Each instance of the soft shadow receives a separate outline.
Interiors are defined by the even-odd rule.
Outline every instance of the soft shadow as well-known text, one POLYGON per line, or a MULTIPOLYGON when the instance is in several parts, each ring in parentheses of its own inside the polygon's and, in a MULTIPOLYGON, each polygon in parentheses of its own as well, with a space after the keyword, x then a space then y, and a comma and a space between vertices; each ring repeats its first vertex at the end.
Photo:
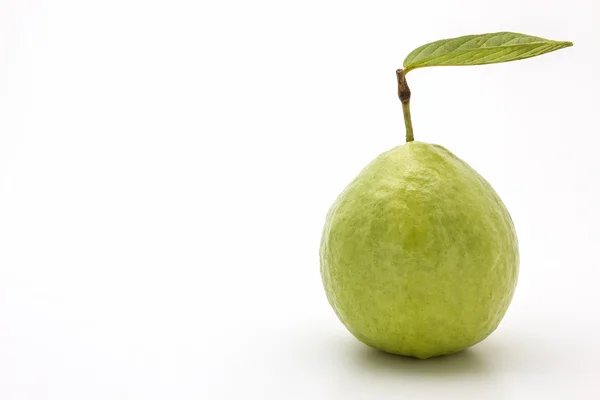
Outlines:
POLYGON ((311 370, 321 371, 316 382, 322 382, 320 389, 328 394, 328 398, 357 398, 372 399, 379 398, 458 399, 462 398, 495 399, 509 398, 510 380, 507 376, 509 361, 506 357, 514 353, 514 349, 509 351, 502 342, 492 341, 496 346, 489 347, 490 342, 481 344, 452 355, 429 358, 424 360, 390 354, 368 347, 347 334, 329 333, 317 336, 318 340, 306 342, 302 352, 297 359, 304 359, 311 370))
POLYGON ((423 360, 415 358, 396 355, 383 352, 358 343, 357 343, 347 350, 354 352, 353 361, 354 359, 353 367, 371 373, 384 373, 401 374, 405 376, 436 377, 447 377, 461 375, 486 375, 486 361, 484 357, 478 354, 477 350, 470 348, 455 354, 435 357, 423 360))

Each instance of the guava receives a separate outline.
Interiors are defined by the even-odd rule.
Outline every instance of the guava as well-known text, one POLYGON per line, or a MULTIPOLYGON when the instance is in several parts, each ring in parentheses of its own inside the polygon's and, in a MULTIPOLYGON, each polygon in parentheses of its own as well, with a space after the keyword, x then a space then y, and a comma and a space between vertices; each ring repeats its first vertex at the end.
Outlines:
POLYGON ((343 324, 361 342, 389 353, 425 358, 458 352, 483 340, 495 330, 509 307, 516 286, 519 266, 518 242, 513 223, 505 206, 490 184, 466 163, 441 146, 411 141, 379 155, 346 187, 328 212, 320 246, 321 275, 328 301, 343 324))

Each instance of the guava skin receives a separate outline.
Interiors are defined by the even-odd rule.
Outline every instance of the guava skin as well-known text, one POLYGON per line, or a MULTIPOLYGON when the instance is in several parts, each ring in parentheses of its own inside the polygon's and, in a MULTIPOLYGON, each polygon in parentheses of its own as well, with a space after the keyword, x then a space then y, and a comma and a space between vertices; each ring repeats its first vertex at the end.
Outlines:
POLYGON ((467 164, 441 146, 419 142, 410 142, 383 153, 372 162, 345 188, 328 213, 320 247, 321 274, 328 301, 343 324, 361 342, 386 352, 425 359, 434 356, 456 353, 483 340, 495 330, 508 309, 516 286, 519 266, 518 242, 513 223, 507 209, 489 183, 467 164))

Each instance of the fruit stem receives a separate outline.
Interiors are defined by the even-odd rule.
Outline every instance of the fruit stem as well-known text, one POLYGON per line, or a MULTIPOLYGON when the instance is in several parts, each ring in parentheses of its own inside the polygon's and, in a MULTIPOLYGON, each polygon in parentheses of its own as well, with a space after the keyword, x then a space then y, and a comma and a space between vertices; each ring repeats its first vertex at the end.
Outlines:
POLYGON ((410 142, 414 140, 414 137, 412 123, 410 109, 410 102, 411 92, 406 80, 404 71, 401 69, 397 69, 396 73, 398 84, 398 96, 402 104, 403 113, 406 129, 406 143, 410 142))

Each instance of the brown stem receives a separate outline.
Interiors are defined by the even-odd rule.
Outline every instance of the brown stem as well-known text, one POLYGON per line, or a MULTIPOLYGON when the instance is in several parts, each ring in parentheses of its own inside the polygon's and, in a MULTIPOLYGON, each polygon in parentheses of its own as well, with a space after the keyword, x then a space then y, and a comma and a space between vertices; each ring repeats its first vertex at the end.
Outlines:
POLYGON ((414 136, 410 111, 410 102, 411 92, 406 80, 405 74, 402 69, 397 69, 396 73, 398 84, 398 96, 402 104, 404 118, 406 129, 406 142, 410 142, 414 140, 414 136))

